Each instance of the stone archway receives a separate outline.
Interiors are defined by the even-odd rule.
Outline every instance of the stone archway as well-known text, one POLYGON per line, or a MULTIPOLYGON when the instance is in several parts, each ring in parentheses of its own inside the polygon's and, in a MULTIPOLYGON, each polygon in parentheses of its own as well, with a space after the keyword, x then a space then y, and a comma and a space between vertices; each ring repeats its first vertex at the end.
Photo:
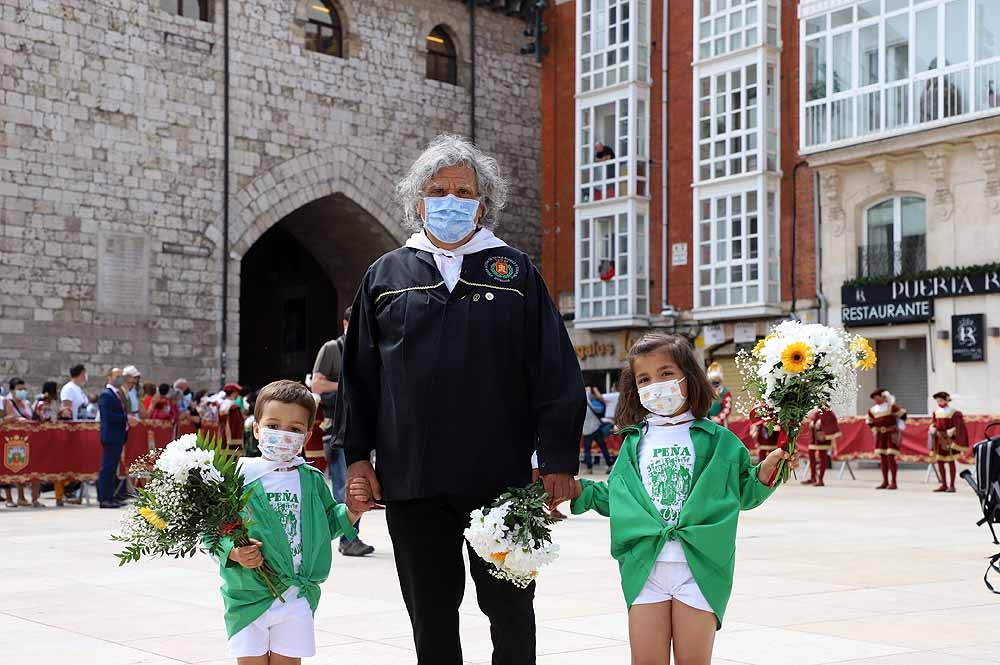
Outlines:
MULTIPOLYGON (((367 267, 380 255, 401 245, 408 235, 399 223, 394 204, 392 180, 377 168, 346 147, 304 154, 285 162, 253 180, 232 198, 231 227, 230 276, 227 354, 229 360, 227 374, 232 377, 240 376, 240 333, 247 325, 266 326, 283 310, 279 307, 258 321, 242 315, 243 308, 253 306, 255 291, 272 299, 306 299, 307 311, 302 315, 298 305, 286 309, 313 322, 321 314, 325 325, 334 322, 325 340, 314 332, 306 337, 306 349, 294 351, 272 348, 251 349, 250 359, 261 353, 284 353, 295 356, 280 365, 282 373, 294 379, 308 371, 319 344, 340 334, 340 312, 350 303, 367 267), (303 266, 312 266, 320 271, 289 273, 287 279, 303 280, 312 286, 291 291, 255 288, 256 284, 244 284, 244 258, 251 260, 253 266, 261 266, 261 252, 272 251, 272 242, 276 261, 287 261, 290 243, 296 243, 303 255, 303 266), (317 306, 338 311, 321 313, 317 306)), ((262 367, 247 368, 254 381, 269 371, 262 367)), ((255 327, 253 339, 285 339, 277 332, 259 336, 255 327)), ((316 330, 311 322, 305 329, 316 330)))

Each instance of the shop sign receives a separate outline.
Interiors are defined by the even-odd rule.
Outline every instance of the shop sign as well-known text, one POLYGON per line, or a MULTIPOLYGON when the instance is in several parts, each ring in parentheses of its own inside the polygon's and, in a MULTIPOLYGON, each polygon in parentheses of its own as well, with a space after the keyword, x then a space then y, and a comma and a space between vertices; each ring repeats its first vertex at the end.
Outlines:
POLYGON ((934 298, 967 296, 1000 293, 1000 270, 985 270, 981 272, 953 276, 895 280, 886 284, 879 284, 855 286, 846 285, 842 287, 842 301, 844 305, 870 305, 925 300, 934 298))
POLYGON ((985 347, 984 343, 985 329, 985 318, 983 314, 965 314, 961 315, 954 315, 951 320, 952 358, 953 362, 977 362, 985 360, 985 347))
POLYGON ((582 369, 587 370, 620 369, 625 360, 629 349, 641 336, 646 331, 638 330, 622 330, 606 333, 595 333, 587 331, 572 331, 571 337, 577 357, 582 369))
POLYGON ((725 333, 722 325, 708 325, 703 328, 702 335, 706 346, 715 346, 724 343, 726 339, 725 333))
POLYGON ((862 326, 896 324, 930 321, 934 315, 934 301, 929 299, 909 301, 869 304, 843 305, 841 309, 841 318, 844 326, 862 326))
POLYGON ((734 324, 734 342, 738 344, 745 343, 755 343, 757 338, 757 327, 755 322, 742 322, 734 324))

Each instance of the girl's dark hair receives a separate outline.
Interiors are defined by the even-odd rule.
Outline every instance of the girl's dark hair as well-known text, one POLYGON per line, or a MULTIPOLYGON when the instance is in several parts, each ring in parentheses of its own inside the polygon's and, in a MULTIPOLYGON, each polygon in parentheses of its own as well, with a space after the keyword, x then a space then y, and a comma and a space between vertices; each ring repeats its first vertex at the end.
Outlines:
POLYGON ((47 381, 43 383, 42 392, 43 394, 52 396, 57 398, 59 390, 58 385, 55 381, 47 381))
POLYGON ((641 404, 633 368, 633 362, 637 357, 658 352, 669 355, 686 378, 687 396, 688 407, 696 418, 705 418, 716 395, 691 343, 684 337, 662 333, 647 333, 632 346, 628 353, 627 362, 619 380, 620 393, 615 415, 615 424, 618 429, 638 424, 644 421, 649 412, 641 404))
POLYGON ((160 396, 166 396, 170 393, 171 389, 170 385, 166 383, 162 383, 158 385, 157 391, 160 396))

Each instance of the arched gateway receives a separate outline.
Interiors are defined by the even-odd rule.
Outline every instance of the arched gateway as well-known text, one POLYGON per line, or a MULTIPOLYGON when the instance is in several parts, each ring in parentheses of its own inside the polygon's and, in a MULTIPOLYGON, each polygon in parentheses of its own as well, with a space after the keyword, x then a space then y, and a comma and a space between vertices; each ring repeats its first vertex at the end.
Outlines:
POLYGON ((257 387, 277 378, 302 379, 310 369, 319 345, 340 334, 342 309, 350 303, 367 267, 380 255, 401 245, 407 234, 398 223, 392 196, 392 179, 348 149, 307 153, 278 165, 246 186, 233 197, 237 204, 231 214, 230 291, 228 355, 228 375, 247 385, 257 387))

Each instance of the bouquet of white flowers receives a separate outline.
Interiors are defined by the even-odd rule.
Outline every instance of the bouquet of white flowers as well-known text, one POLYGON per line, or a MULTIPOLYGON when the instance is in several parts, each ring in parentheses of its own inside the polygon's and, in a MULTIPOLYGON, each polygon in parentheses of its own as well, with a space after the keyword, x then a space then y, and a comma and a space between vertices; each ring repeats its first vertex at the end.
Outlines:
MULTIPOLYGON (((763 416, 770 432, 779 426, 788 436, 788 452, 793 458, 800 429, 809 412, 815 408, 828 408, 831 403, 841 403, 853 399, 857 392, 857 370, 869 370, 876 364, 876 356, 867 339, 819 324, 805 324, 795 321, 787 321, 777 325, 751 352, 741 351, 736 360, 745 388, 752 402, 750 406, 763 416)), ((768 483, 773 485, 778 476, 785 482, 789 474, 788 464, 783 460, 768 483)))
MULTIPOLYGON (((120 565, 149 556, 170 556, 177 558, 192 556, 201 547, 216 557, 221 554, 223 538, 229 537, 238 548, 251 544, 247 532, 248 523, 240 516, 251 496, 244 488, 244 479, 237 466, 237 455, 227 450, 219 441, 188 433, 167 445, 165 449, 151 452, 132 465, 131 472, 151 479, 144 487, 137 490, 139 497, 123 518, 120 534, 113 535, 112 539, 126 544, 125 549, 117 555, 120 565)), ((275 598, 281 598, 273 569, 266 562, 256 570, 275 598)))
POLYGON ((510 488, 488 508, 474 510, 471 514, 471 525, 463 534, 476 554, 490 565, 489 572, 495 577, 506 580, 521 588, 525 588, 536 578, 540 568, 558 558, 558 546, 551 541, 550 526, 556 522, 544 510, 547 495, 539 482, 524 488, 510 488))

